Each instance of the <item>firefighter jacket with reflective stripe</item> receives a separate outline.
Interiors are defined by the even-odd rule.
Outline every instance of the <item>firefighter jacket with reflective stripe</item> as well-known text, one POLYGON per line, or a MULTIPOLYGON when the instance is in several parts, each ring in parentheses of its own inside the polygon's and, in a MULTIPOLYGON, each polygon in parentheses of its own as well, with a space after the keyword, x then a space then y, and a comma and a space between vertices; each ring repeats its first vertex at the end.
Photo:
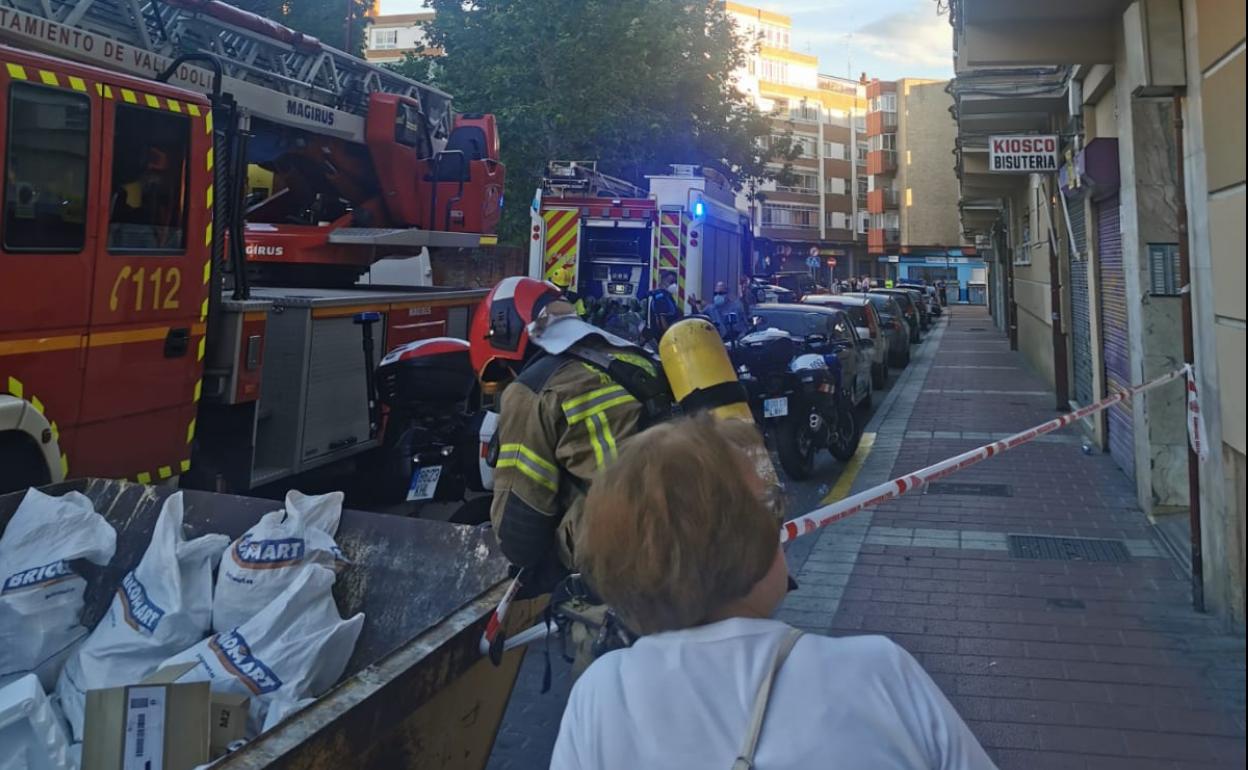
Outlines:
MULTIPOLYGON (((537 567, 554 552, 565 567, 573 568, 572 543, 590 481, 596 471, 616 458, 624 441, 638 432, 643 410, 641 403, 602 369, 568 354, 537 358, 502 392, 497 436, 498 448, 491 516, 503 553, 512 563, 522 567, 537 567)), ((610 356, 648 364, 641 357, 594 340, 578 343, 610 356)))

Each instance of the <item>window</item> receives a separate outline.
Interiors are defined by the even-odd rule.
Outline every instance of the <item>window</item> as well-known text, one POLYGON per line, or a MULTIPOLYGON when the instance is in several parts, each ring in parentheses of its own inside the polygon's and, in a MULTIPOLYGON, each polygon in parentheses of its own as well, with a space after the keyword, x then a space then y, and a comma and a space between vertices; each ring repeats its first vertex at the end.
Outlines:
POLYGON ((373 31, 372 38, 374 49, 394 49, 398 47, 398 29, 378 29, 373 31))
POLYGON ((869 148, 868 143, 864 141, 857 142, 857 162, 860 164, 865 164, 869 148))
POLYGON ((825 226, 832 229, 849 229, 849 215, 843 212, 831 211, 825 213, 825 226))
POLYGON ((111 184, 112 192, 109 219, 108 248, 113 251, 137 251, 175 253, 185 250, 188 194, 189 119, 179 114, 122 105, 117 105, 114 133, 115 140, 111 184))
POLYGON ((787 82, 788 72, 788 66, 787 62, 773 60, 764 58, 761 63, 761 79, 766 81, 783 84, 787 82))
POLYGON ((1177 244, 1167 243, 1148 243, 1148 253, 1150 277, 1150 294, 1154 296, 1181 296, 1180 288, 1182 284, 1177 244))
POLYGON ((856 337, 856 334, 847 316, 842 313, 838 313, 834 318, 831 327, 831 336, 834 340, 853 343, 856 337))
POLYGON ((820 117, 820 109, 818 105, 812 105, 803 100, 799 105, 793 106, 790 110, 790 118, 794 120, 799 120, 813 122, 817 122, 820 117))
POLYGON ((78 252, 85 243, 89 162, 90 100, 85 95, 15 82, 10 89, 4 218, 4 247, 11 251, 78 252))
POLYGON ((897 108, 896 93, 883 93, 871 99, 870 104, 870 110, 876 112, 895 112, 897 108))
POLYGON ((817 194, 819 189, 819 183, 818 176, 812 173, 796 172, 792 172, 792 177, 791 184, 787 185, 778 185, 776 189, 783 191, 810 194, 817 194))
POLYGON ((846 148, 844 144, 836 142, 824 142, 824 154, 826 158, 840 160, 844 160, 846 148))
POLYGON ((772 203, 768 203, 763 206, 762 213, 762 226, 767 227, 781 227, 799 229, 818 229, 818 210, 810 207, 772 203))
POLYGON ((827 193, 837 195, 844 195, 846 192, 847 182, 844 178, 838 177, 829 177, 827 193))
POLYGON ((865 198, 869 190, 870 177, 866 175, 859 175, 856 180, 857 186, 857 197, 861 198, 865 198))

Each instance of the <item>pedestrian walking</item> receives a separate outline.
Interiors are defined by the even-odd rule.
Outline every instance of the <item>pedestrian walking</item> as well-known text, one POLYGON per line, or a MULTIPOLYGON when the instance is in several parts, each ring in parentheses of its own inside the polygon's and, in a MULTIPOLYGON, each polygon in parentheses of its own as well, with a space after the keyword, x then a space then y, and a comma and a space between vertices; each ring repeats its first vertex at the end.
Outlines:
POLYGON ((786 594, 787 567, 778 541, 774 514, 762 500, 762 483, 740 448, 753 425, 701 416, 663 424, 637 435, 616 460, 596 476, 576 543, 578 562, 590 582, 630 629, 643 636, 632 646, 596 659, 573 688, 553 754, 553 769, 592 768, 599 770, 847 767, 877 770, 987 770, 994 765, 946 698, 914 659, 899 646, 880 636, 833 638, 801 632, 770 617, 786 594))

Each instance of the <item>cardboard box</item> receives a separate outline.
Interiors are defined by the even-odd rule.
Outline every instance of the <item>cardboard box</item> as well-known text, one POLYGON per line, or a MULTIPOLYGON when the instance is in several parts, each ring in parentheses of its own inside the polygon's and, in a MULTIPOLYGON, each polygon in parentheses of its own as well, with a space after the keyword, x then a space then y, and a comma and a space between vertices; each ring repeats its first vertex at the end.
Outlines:
POLYGON ((229 693, 211 693, 210 738, 210 757, 214 760, 226 753, 230 744, 237 740, 245 738, 249 712, 249 697, 241 694, 229 693))
POLYGON ((209 761, 209 746, 211 695, 208 682, 178 683, 174 681, 196 664, 186 664, 159 670, 138 684, 86 692, 82 770, 190 770, 209 761))

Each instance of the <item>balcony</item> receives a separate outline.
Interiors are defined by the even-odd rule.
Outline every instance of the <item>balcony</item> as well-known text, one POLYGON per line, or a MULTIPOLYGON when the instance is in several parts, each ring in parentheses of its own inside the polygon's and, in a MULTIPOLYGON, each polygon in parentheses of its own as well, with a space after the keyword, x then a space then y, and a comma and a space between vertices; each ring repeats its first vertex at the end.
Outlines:
POLYGON ((891 174, 897 170, 897 154, 895 150, 873 150, 868 153, 867 162, 867 173, 872 175, 885 174, 891 174))
POLYGON ((900 199, 899 192, 895 189, 878 189, 868 193, 867 198, 867 210, 869 213, 876 214, 882 213, 887 210, 898 209, 900 204, 900 199))
POLYGON ((1121 29, 1120 15, 1128 3, 1123 0, 1085 0, 1081 2, 1037 3, 1032 0, 953 0, 952 17, 955 21, 956 68, 959 75, 966 68, 984 67, 1113 63, 1116 31, 1121 29))
POLYGON ((868 252, 874 254, 883 254, 889 247, 898 245, 900 241, 899 228, 870 228, 867 233, 868 252))
POLYGON ((868 113, 866 117, 866 136, 873 136, 885 133, 895 132, 898 125, 897 113, 894 111, 874 111, 868 113))

